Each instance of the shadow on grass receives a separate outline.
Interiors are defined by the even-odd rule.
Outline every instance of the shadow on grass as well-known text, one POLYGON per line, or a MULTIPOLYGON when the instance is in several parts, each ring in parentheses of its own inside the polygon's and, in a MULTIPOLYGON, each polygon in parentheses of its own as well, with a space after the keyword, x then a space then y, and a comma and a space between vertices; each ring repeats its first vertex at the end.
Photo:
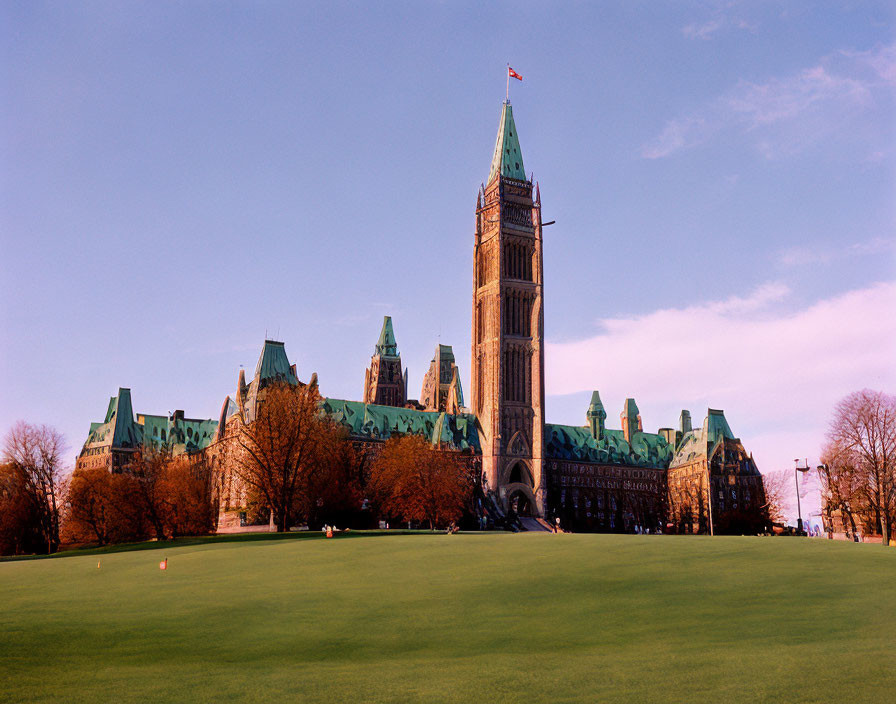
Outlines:
MULTIPOLYGON (((21 555, 0 557, 0 562, 49 559, 109 554, 113 553, 163 549, 227 542, 241 543, 292 540, 312 540, 327 539, 322 531, 296 531, 287 533, 252 533, 220 534, 200 536, 186 536, 171 540, 124 543, 99 547, 84 547, 62 551, 49 555, 21 555)), ((408 535, 434 535, 445 534, 440 530, 433 531, 427 530, 389 529, 391 530, 361 530, 336 533, 332 539, 342 540, 369 537, 408 535)), ((471 535, 484 535, 490 532, 472 532, 471 535)))

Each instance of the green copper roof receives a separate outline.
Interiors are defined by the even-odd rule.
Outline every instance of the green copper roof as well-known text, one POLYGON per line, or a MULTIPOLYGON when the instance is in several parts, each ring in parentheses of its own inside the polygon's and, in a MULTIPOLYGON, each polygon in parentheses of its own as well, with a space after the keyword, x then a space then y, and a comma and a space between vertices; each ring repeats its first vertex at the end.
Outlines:
POLYGON ((459 370, 455 365, 454 372, 454 380, 456 380, 457 398, 457 402, 460 407, 464 406, 464 400, 463 393, 459 371, 459 370))
POLYGON ((503 176, 524 181, 526 178, 520 146, 510 103, 506 100, 503 105, 494 154, 488 181, 491 182, 499 172, 503 176))
POLYGON ((159 447, 164 446, 169 447, 175 456, 184 452, 194 452, 205 448, 213 441, 218 425, 217 421, 207 419, 170 418, 166 416, 142 415, 143 439, 143 444, 159 447))
MULTIPOLYGON (((259 382, 266 382, 274 380, 281 381, 287 381, 292 384, 296 384, 297 380, 294 375, 285 352, 284 342, 265 340, 264 346, 256 367, 255 377, 259 382)), ((261 383, 262 387, 267 384, 261 383)))
POLYGON ((673 449, 662 436, 650 433, 638 432, 634 433, 631 443, 627 442, 621 430, 605 429, 601 440, 595 440, 589 428, 554 424, 545 424, 545 456, 551 459, 656 468, 666 468, 672 457, 673 449))
POLYGON ((395 357, 399 355, 397 344, 394 334, 392 324, 391 316, 384 316, 383 326, 375 350, 375 354, 379 355, 395 357))
MULTIPOLYGON (((136 447, 139 442, 138 434, 135 430, 134 416, 132 407, 130 389, 124 388, 119 388, 118 396, 110 401, 110 411, 114 407, 114 431, 112 441, 112 447, 136 447)), ((112 419, 107 418, 107 422, 112 419)))
POLYGON ((139 414, 135 420, 131 402, 130 389, 120 388, 117 396, 110 399, 105 421, 101 423, 91 423, 89 435, 82 450, 103 447, 115 449, 135 449, 145 444, 156 446, 164 445, 170 448, 174 454, 197 451, 209 445, 213 440, 218 424, 215 420, 187 419, 178 414, 173 417, 155 415, 139 414))
POLYGON ((142 429, 135 423, 131 401, 130 389, 120 387, 117 395, 110 398, 105 419, 102 423, 91 423, 89 435, 84 447, 112 447, 126 449, 136 448, 142 441, 142 429))
MULTIPOLYGON (((684 465, 702 457, 711 458, 725 439, 736 440, 729 426, 722 410, 708 409, 707 415, 701 428, 690 430, 684 433, 679 443, 671 465, 673 467, 684 465)), ((690 415, 688 414, 687 419, 689 424, 690 415)))
POLYGON ((433 444, 440 443, 455 450, 471 450, 476 453, 481 453, 475 415, 469 414, 451 414, 435 411, 426 411, 327 398, 321 404, 324 413, 347 428, 350 435, 355 437, 385 440, 394 434, 412 434, 424 436, 433 444))
POLYGON ((708 414, 704 422, 704 434, 708 442, 717 442, 720 438, 736 439, 729 426, 722 410, 708 409, 708 414))

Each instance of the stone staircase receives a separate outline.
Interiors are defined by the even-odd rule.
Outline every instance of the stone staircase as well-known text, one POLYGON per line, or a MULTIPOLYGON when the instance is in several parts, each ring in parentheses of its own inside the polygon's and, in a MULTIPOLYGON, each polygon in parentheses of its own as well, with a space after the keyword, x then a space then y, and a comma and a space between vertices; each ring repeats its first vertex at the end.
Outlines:
POLYGON ((520 517, 519 521, 522 525, 525 531, 536 532, 551 532, 551 530, 548 523, 542 519, 524 517, 520 517))

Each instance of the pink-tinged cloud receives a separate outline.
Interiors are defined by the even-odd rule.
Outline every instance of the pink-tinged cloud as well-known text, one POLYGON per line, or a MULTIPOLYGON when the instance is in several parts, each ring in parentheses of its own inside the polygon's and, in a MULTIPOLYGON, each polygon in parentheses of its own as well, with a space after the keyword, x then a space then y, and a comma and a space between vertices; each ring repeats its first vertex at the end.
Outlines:
POLYGON ((616 421, 613 410, 628 396, 637 399, 647 430, 676 425, 680 409, 690 409, 695 423, 701 423, 708 407, 724 409, 734 431, 753 452, 761 471, 791 467, 796 456, 816 463, 834 403, 849 392, 867 387, 889 391, 896 389, 896 285, 895 281, 874 284, 796 309, 787 306, 790 290, 781 284, 766 284, 747 296, 660 310, 644 315, 599 320, 601 332, 586 340, 546 344, 546 393, 560 395, 599 389, 610 416, 608 423, 616 421))
POLYGON ((708 141, 725 130, 748 136, 764 156, 771 159, 783 154, 797 153, 833 134, 855 131, 863 115, 872 111, 889 96, 896 81, 896 45, 878 47, 864 52, 842 51, 822 59, 818 64, 788 76, 772 77, 764 83, 740 81, 727 92, 681 116, 668 120, 656 137, 642 146, 640 156, 650 159, 662 158, 708 141))

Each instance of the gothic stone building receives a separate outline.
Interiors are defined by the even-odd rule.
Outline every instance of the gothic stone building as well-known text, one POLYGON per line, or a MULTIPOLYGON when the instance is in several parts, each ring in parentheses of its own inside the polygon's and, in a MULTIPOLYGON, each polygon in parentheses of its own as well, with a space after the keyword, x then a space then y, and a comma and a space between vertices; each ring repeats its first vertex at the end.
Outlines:
MULTIPOLYGON (((411 433, 424 436, 435 446, 464 458, 478 472, 497 509, 540 518, 559 518, 574 529, 600 531, 667 530, 706 532, 710 526, 731 526, 760 517, 765 503, 760 473, 720 411, 709 409, 702 429, 691 429, 689 412, 683 410, 678 429, 661 428, 655 433, 645 432, 635 399, 625 399, 618 430, 606 426, 607 413, 596 390, 580 427, 548 423, 545 416, 542 221, 540 186, 526 175, 511 103, 503 102, 495 147, 487 180, 477 193, 473 238, 470 406, 466 407, 453 348, 439 344, 425 376, 419 400, 408 399, 408 371, 403 367, 391 319, 386 317, 365 376, 361 401, 323 398, 322 411, 345 426, 356 445, 374 454, 391 435, 411 433)), ((245 505, 245 492, 228 469, 224 439, 232 432, 237 414, 251 423, 260 394, 273 381, 300 384, 295 366, 289 362, 282 342, 266 341, 250 383, 240 371, 235 398, 226 397, 217 421, 137 414, 134 420, 128 389, 112 399, 104 423, 93 423, 77 465, 120 467, 142 442, 167 442, 183 453, 204 452, 213 466, 215 489, 225 523, 245 505)))

